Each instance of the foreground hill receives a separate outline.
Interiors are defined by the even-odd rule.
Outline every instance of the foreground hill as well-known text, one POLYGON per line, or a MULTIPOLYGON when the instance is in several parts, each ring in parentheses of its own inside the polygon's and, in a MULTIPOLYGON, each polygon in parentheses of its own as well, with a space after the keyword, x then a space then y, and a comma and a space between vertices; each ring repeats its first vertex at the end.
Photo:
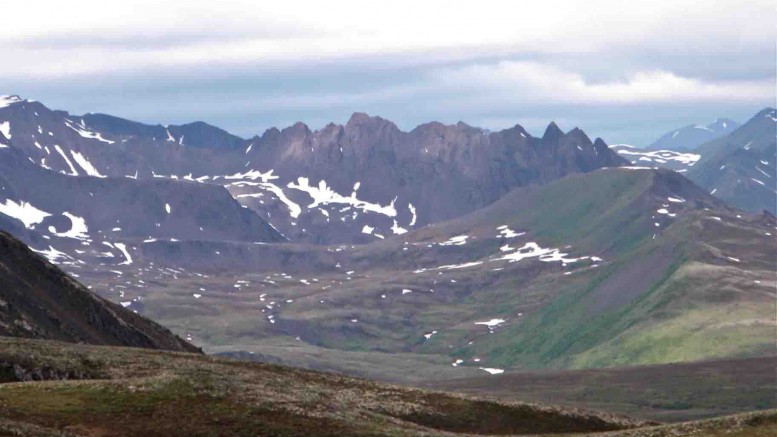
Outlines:
POLYGON ((41 435, 64 429, 75 435, 206 435, 340 436, 363 435, 449 435, 453 433, 490 434, 535 434, 604 431, 634 427, 645 423, 607 415, 533 405, 476 400, 453 395, 397 387, 334 375, 263 364, 245 363, 190 354, 176 354, 134 349, 67 345, 62 343, 0 338, 0 363, 24 368, 28 374, 39 374, 38 369, 50 369, 49 374, 80 375, 83 380, 27 382, 5 385, 0 392, 0 431, 34 425, 44 429, 41 435))
POLYGON ((195 352, 197 348, 179 338, 163 327, 92 293, 42 257, 34 253, 22 243, 4 232, 0 232, 0 335, 4 335, 109 345, 118 345, 195 352))
POLYGON ((25 368, 29 374, 43 374, 36 369, 52 369, 50 375, 78 375, 80 380, 29 381, 4 384, 0 393, 0 433, 12 435, 66 436, 85 435, 197 436, 201 435, 344 436, 520 435, 554 434, 599 435, 614 431, 621 435, 648 436, 713 435, 717 432, 738 432, 742 435, 770 435, 777 423, 774 412, 764 412, 665 427, 606 414, 528 404, 473 399, 460 396, 380 384, 358 379, 264 364, 245 363, 190 354, 110 347, 75 345, 46 341, 0 338, 0 363, 25 368))

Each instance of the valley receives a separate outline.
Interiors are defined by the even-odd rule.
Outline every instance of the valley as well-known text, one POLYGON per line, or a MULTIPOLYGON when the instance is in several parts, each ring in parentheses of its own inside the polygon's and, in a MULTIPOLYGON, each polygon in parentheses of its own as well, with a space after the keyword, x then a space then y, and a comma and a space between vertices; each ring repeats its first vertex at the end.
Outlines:
MULTIPOLYGON (((16 97, 4 97, 0 113, 0 228, 19 257, 0 260, 6 271, 0 334, 38 339, 206 353, 210 356, 179 356, 184 370, 165 367, 162 353, 3 340, 13 362, 25 359, 22 351, 31 347, 39 360, 54 360, 44 373, 123 381, 118 387, 107 381, 50 383, 55 396, 86 402, 87 393, 105 395, 110 414, 152 401, 125 391, 128 378, 161 403, 187 398, 194 403, 176 406, 200 412, 203 398, 229 409, 246 401, 253 407, 213 419, 241 426, 270 426, 262 416, 282 410, 284 419, 263 432, 296 435, 324 422, 332 434, 411 435, 442 432, 515 433, 623 430, 656 422, 679 422, 777 408, 773 395, 775 270, 777 218, 759 206, 774 192, 717 191, 699 178, 722 160, 742 172, 741 153, 774 160, 773 110, 764 110, 753 119, 692 150, 650 151, 592 141, 578 128, 565 132, 551 122, 541 137, 532 137, 519 125, 496 133, 460 124, 427 123, 405 133, 388 120, 356 112, 346 123, 313 131, 301 123, 245 140, 202 122, 178 126, 146 125, 102 114, 73 115, 16 97), (258 375, 295 387, 296 395, 315 403, 333 399, 344 383, 357 396, 390 399, 382 408, 356 405, 352 398, 334 400, 330 412, 315 412, 275 390, 267 407, 250 404, 271 385, 236 388, 258 375), (461 392, 496 399, 482 402, 351 380, 354 376, 402 386, 461 392), (37 268, 54 273, 46 282, 21 277, 15 261, 37 268), (536 428, 510 428, 518 422, 494 418, 516 414, 542 418, 536 428), (632 416, 634 423, 590 413, 567 413, 579 407, 632 416), (92 373, 68 367, 82 359, 102 363, 92 373), (562 405, 558 410, 513 405, 512 401, 562 405), (53 297, 63 282, 75 298, 53 297), (212 376, 231 368, 243 376, 212 376), (64 270, 53 272, 35 253, 64 270), (164 369, 160 380, 147 372, 157 367, 164 369), (97 306, 82 313, 83 299, 97 306), (746 369, 750 378, 737 378, 737 369, 746 369), (462 408, 476 412, 458 420, 462 408), (735 148, 747 138, 750 150, 735 148)), ((55 406, 39 414, 2 403, 3 395, 39 399, 38 389, 20 385, 0 396, 0 413, 52 427, 107 427, 103 413, 82 420, 55 406)), ((151 432, 126 412, 132 433, 151 432)))

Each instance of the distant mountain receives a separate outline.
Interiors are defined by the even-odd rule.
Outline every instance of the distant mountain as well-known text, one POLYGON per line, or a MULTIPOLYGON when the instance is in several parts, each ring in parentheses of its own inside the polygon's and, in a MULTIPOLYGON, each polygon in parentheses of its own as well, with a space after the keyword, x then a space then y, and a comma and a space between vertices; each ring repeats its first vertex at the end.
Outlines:
POLYGON ((451 219, 489 204, 515 187, 547 182, 570 174, 626 164, 601 141, 591 141, 580 128, 563 133, 554 122, 550 124, 542 138, 533 138, 520 126, 492 133, 460 123, 453 125, 430 123, 419 126, 409 132, 400 131, 391 121, 357 113, 344 125, 331 124, 314 133, 301 123, 280 131, 272 129, 254 139, 245 159, 251 162, 261 162, 265 173, 261 175, 242 172, 229 178, 228 190, 248 206, 276 218, 285 216, 286 223, 269 220, 293 241, 365 243, 443 220, 451 219), (282 192, 286 199, 277 197, 282 192))
POLYGON ((142 245, 159 240, 236 240, 252 242, 285 241, 282 236, 254 212, 241 206, 222 186, 158 178, 142 179, 74 176, 53 172, 32 163, 17 149, 9 147, 0 150, 0 228, 14 233, 35 249, 44 252, 49 259, 72 269, 80 269, 84 264, 108 266, 113 265, 131 265, 137 261, 142 245))
POLYGON ((721 118, 705 126, 701 125, 690 125, 674 130, 663 135, 653 143, 646 148, 649 150, 668 150, 680 152, 692 151, 702 144, 732 132, 741 125, 730 119, 721 118))
POLYGON ((117 345, 194 352, 199 350, 161 326, 94 294, 7 233, 0 232, 0 335, 7 336, 56 340, 101 345, 117 345))
MULTIPOLYGON (((627 145, 611 145, 611 149, 636 166, 671 169, 686 174, 688 178, 707 189, 716 196, 743 210, 755 212, 765 210, 773 213, 777 212, 777 174, 775 166, 775 138, 777 134, 775 110, 768 108, 761 111, 746 123, 715 139, 695 147, 692 151, 662 150, 646 150, 627 145)), ((718 133, 735 126, 730 122, 718 122, 718 133)))
POLYGON ((689 125, 672 131, 662 136, 645 149, 625 144, 610 145, 611 149, 618 153, 622 158, 626 159, 636 166, 641 166, 665 168, 683 173, 687 171, 702 157, 696 149, 699 145, 732 132, 741 125, 729 119, 719 119, 707 126, 697 125, 689 125))
POLYGON ((195 122, 177 126, 175 125, 163 126, 159 125, 153 126, 131 121, 105 114, 87 114, 81 117, 71 118, 79 125, 112 136, 133 137, 151 139, 152 141, 161 140, 175 143, 183 146, 222 150, 233 150, 242 148, 246 141, 221 129, 203 122, 195 122))
POLYGON ((564 133, 552 122, 541 139, 532 137, 520 126, 492 133, 460 123, 450 126, 431 122, 404 133, 388 120, 356 112, 345 125, 331 124, 315 132, 300 122, 282 130, 273 128, 247 141, 201 122, 177 126, 146 125, 103 114, 71 115, 63 111, 52 111, 40 103, 7 96, 0 111, 0 141, 37 166, 63 175, 146 180, 166 179, 226 187, 238 202, 250 208, 291 241, 315 243, 365 243, 464 214, 491 203, 514 187, 546 182, 570 174, 627 164, 599 139, 592 141, 578 128, 564 133))
POLYGON ((774 213, 777 209, 777 111, 772 108, 766 108, 758 113, 746 123, 729 134, 700 146, 697 151, 702 157, 695 167, 687 172, 689 178, 712 193, 735 207, 754 212, 764 210, 774 213))

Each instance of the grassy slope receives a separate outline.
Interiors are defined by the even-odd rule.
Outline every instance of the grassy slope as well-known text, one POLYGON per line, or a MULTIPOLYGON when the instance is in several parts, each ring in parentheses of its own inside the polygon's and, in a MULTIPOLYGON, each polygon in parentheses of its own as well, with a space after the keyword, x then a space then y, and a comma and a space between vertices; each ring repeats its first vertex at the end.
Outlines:
POLYGON ((725 214, 725 225, 711 219, 712 213, 701 210, 687 210, 653 240, 651 226, 645 227, 638 213, 651 199, 642 195, 651 181, 637 171, 616 178, 601 171, 575 184, 562 182, 543 187, 543 198, 552 199, 520 217, 530 216, 529 229, 535 229, 548 240, 579 241, 583 246, 608 250, 616 260, 603 266, 597 276, 581 284, 570 286, 564 282, 538 282, 531 286, 545 289, 560 288, 560 295, 522 321, 476 344, 456 351, 462 355, 488 356, 497 367, 571 367, 575 368, 676 362, 732 356, 750 356, 774 353, 773 340, 774 321, 770 321, 773 278, 769 273, 768 253, 774 253, 773 240, 724 209, 713 214, 725 214), (717 246, 730 253, 748 253, 746 264, 704 259, 706 252, 722 252, 717 246), (582 194, 593 189, 603 196, 586 196, 582 194), (606 300, 619 303, 607 306, 606 300), (568 222, 574 217, 578 226, 568 222), (551 214, 554 206, 559 214, 551 214))
POLYGON ((30 375, 46 369, 60 375, 78 373, 84 380, 53 380, 0 384, 0 435, 70 436, 75 435, 216 436, 247 435, 298 436, 308 435, 327 436, 504 435, 584 433, 588 435, 600 435, 609 431, 638 436, 703 435, 719 432, 739 432, 743 435, 767 435, 775 430, 777 411, 770 411, 662 427, 605 414, 591 414, 577 410, 467 398, 455 395, 378 384, 363 380, 270 365, 231 361, 198 355, 125 348, 90 346, 0 337, 0 362, 4 371, 13 365, 30 375))
POLYGON ((507 366, 516 364, 528 368, 555 367, 581 368, 677 362, 736 356, 755 356, 774 353, 773 336, 775 324, 773 320, 774 280, 767 267, 743 269, 736 265, 722 265, 690 260, 689 247, 675 253, 666 271, 655 278, 647 290, 639 294, 632 302, 602 311, 595 311, 599 301, 598 293, 609 278, 628 267, 629 263, 641 263, 648 259, 650 248, 641 249, 625 260, 604 267, 600 275, 580 290, 563 294, 518 325, 478 346, 476 352, 498 357, 497 363, 507 366))
POLYGON ((265 364, 255 364, 180 353, 168 353, 137 349, 75 345, 45 341, 0 338, 0 361, 6 371, 11 364, 30 373, 52 371, 58 374, 79 374, 87 380, 19 382, 0 385, 0 432, 8 421, 78 434, 97 435, 333 435, 444 435, 448 432, 491 434, 512 434, 603 431, 635 426, 641 423, 616 417, 526 404, 502 403, 373 383, 368 381, 265 364))
MULTIPOLYGON (((669 172, 609 169, 515 191, 485 209, 447 223, 436 224, 402 236, 366 246, 311 249, 318 271, 293 262, 263 271, 168 275, 154 279, 144 276, 147 286, 130 291, 142 295, 143 313, 184 334, 192 334, 194 342, 213 352, 248 350, 283 362, 392 380, 470 376, 479 366, 506 368, 577 367, 658 363, 721 357, 758 355, 770 352, 768 304, 773 298, 774 240, 763 235, 772 228, 750 222, 680 176, 669 172), (573 256, 594 255, 604 258, 595 269, 590 261, 567 265, 526 260, 511 264, 492 261, 504 243, 518 247, 528 241, 537 241, 544 247, 559 247, 573 256), (495 237, 500 225, 528 233, 511 241, 495 237), (657 213, 670 196, 690 199, 685 203, 672 203, 668 208, 678 216, 671 218, 657 213), (482 264, 464 269, 437 271, 436 266, 482 260, 482 264), (491 334, 476 322, 494 318, 508 320, 491 334), (463 233, 471 237, 463 246, 442 246, 438 243, 463 233), (252 282, 237 291, 233 286, 238 279, 252 282), (449 366, 456 358, 466 361, 458 367, 449 366), (277 276, 278 268, 294 277, 277 276), (428 340, 423 335, 434 330, 438 332, 428 340), (205 288, 200 300, 191 296, 205 288), (737 264, 726 257, 742 259, 737 264), (421 266, 430 270, 416 273, 421 266)), ((120 279, 121 284, 139 279, 128 269, 120 279)), ((273 246, 263 246, 262 258, 273 258, 273 246)))

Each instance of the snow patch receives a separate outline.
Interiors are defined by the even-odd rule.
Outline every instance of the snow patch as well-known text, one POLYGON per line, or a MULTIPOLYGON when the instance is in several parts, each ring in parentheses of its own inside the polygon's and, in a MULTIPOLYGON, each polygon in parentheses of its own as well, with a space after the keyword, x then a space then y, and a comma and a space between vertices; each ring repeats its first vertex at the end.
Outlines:
POLYGON ((107 176, 102 175, 91 163, 88 159, 84 157, 81 153, 71 150, 71 154, 80 167, 85 171, 87 175, 101 178, 105 178, 107 176))
POLYGON ((520 236, 525 235, 525 232, 517 233, 515 232, 505 225, 503 225, 498 228, 500 235, 500 237, 505 238, 515 238, 520 236))
POLYGON ((626 155, 631 157, 630 159, 633 163, 637 161, 644 161, 651 162, 655 160, 659 162, 664 161, 675 161, 681 164, 691 166, 701 159, 701 155, 692 153, 685 153, 669 150, 647 151, 625 150, 617 150, 618 155, 626 155))
POLYGON ((439 244, 439 245, 444 246, 451 246, 455 245, 456 246, 465 245, 469 236, 465 235, 458 235, 460 236, 455 236, 444 242, 440 243, 439 244))
POLYGON ((55 263, 59 262, 59 261, 73 258, 63 252, 57 250, 50 246, 47 250, 37 250, 31 247, 30 248, 32 251, 42 255, 47 258, 50 262, 55 263))
POLYGON ((64 152, 59 145, 54 145, 55 150, 59 153, 69 167, 71 171, 71 175, 73 176, 77 176, 79 175, 75 168, 70 160, 64 152))
POLYGON ((0 203, 0 213, 1 213, 21 221, 27 229, 32 229, 34 225, 41 222, 51 214, 41 210, 24 201, 17 203, 12 200, 8 199, 4 203, 0 203))
POLYGON ((114 243, 114 245, 117 249, 121 251, 125 258, 125 259, 126 260, 118 265, 128 265, 132 264, 132 258, 126 248, 125 244, 121 243, 114 243))
POLYGON ((537 258, 541 261, 546 262, 556 262, 569 263, 576 262, 584 258, 565 258, 569 254, 560 252, 560 250, 555 248, 542 248, 535 242, 529 242, 517 249, 513 249, 507 245, 499 249, 503 252, 507 252, 514 251, 494 260, 495 261, 504 261, 515 262, 530 258, 537 258))
MULTIPOLYGON (((51 232, 55 235, 59 237, 76 239, 84 241, 89 240, 88 228, 84 219, 65 211, 62 215, 68 218, 71 222, 71 227, 68 231, 59 233, 55 232, 51 232)), ((52 231, 53 227, 50 227, 49 230, 52 231)))
POLYGON ((16 103, 24 102, 25 101, 18 96, 14 95, 0 95, 0 108, 4 108, 16 103))
POLYGON ((366 212, 371 212, 381 214, 390 217, 396 217, 397 212, 394 206, 396 199, 392 200, 390 204, 385 206, 358 199, 354 191, 348 198, 336 192, 328 186, 325 180, 321 180, 317 186, 311 186, 308 178, 303 177, 299 177, 296 183, 292 182, 287 185, 290 188, 305 192, 314 200, 307 208, 311 209, 323 204, 346 204, 366 212))
POLYGON ((404 234, 408 232, 407 229, 403 228, 399 226, 396 220, 394 220, 391 228, 392 232, 396 235, 399 235, 404 234))
MULTIPOLYGON (((248 179, 252 180, 261 179, 263 182, 255 184, 258 188, 268 191, 275 195, 280 201, 286 205, 292 218, 298 218, 301 212, 301 207, 286 196, 282 188, 270 182, 268 182, 279 178, 273 174, 274 170, 270 169, 266 174, 256 170, 251 170, 245 173, 238 173, 224 177, 224 179, 229 180, 248 179)), ((243 194, 236 197, 255 197, 255 195, 243 194)), ((243 184, 239 182, 229 185, 243 184)))
POLYGON ((445 265, 437 267, 436 269, 441 270, 447 270, 462 269, 472 267, 483 264, 483 262, 481 261, 473 261, 475 262, 470 262, 459 264, 445 265))
POLYGON ((10 128, 10 124, 9 120, 4 122, 0 123, 0 133, 2 133, 6 138, 10 140, 11 138, 10 128))
POLYGON ((476 322, 473 324, 478 325, 482 325, 486 326, 490 328, 496 327, 506 322, 506 319, 496 318, 495 319, 491 319, 487 321, 481 322, 476 322))
POLYGON ((84 138, 93 139, 109 144, 113 144, 115 141, 108 140, 102 137, 100 133, 87 130, 82 121, 80 126, 75 124, 70 120, 65 119, 66 126, 77 133, 84 138))

